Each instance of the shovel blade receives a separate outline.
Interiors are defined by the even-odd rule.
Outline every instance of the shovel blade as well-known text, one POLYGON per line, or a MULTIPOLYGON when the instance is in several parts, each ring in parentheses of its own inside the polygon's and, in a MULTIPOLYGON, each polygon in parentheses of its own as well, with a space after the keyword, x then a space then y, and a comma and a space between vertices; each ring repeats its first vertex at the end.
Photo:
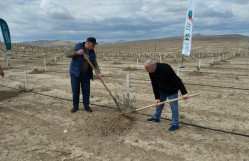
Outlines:
POLYGON ((137 111, 133 109, 132 111, 131 109, 131 113, 136 113, 137 111))
POLYGON ((119 110, 121 110, 119 105, 115 98, 113 98, 113 99, 119 110))

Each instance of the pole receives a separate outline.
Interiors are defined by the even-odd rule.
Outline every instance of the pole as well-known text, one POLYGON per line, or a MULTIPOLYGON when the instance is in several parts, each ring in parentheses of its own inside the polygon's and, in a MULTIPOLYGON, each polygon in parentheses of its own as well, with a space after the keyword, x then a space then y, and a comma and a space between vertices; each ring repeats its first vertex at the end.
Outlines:
POLYGON ((9 62, 7 57, 7 66, 8 70, 10 67, 9 66, 9 62))
POLYGON ((178 66, 177 72, 177 76, 179 76, 180 68, 178 66))
POLYGON ((138 67, 138 57, 137 59, 137 69, 138 67))
POLYGON ((129 101, 129 86, 130 88, 129 81, 129 72, 127 72, 127 77, 126 75, 127 81, 127 98, 129 101))
POLYGON ((44 56, 44 70, 46 73, 46 58, 44 56))
POLYGON ((29 91, 28 86, 27 72, 26 70, 24 71, 25 77, 25 90, 28 91, 29 91))

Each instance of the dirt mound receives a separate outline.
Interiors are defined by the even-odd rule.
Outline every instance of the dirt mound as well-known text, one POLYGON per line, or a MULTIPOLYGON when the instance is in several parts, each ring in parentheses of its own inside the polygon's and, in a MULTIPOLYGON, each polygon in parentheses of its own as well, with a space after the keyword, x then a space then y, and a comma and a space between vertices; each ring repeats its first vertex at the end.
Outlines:
POLYGON ((37 74, 44 73, 44 71, 42 70, 37 69, 33 69, 30 73, 29 71, 29 74, 37 74))
POLYGON ((221 59, 220 62, 229 62, 229 60, 225 59, 221 59))
POLYGON ((196 71, 192 71, 192 72, 187 73, 188 75, 195 76, 201 76, 206 75, 204 73, 196 71))
POLYGON ((111 63, 115 65, 116 63, 117 65, 122 63, 118 62, 114 61, 116 62, 111 63))
POLYGON ((126 67, 128 68, 124 68, 123 71, 136 71, 138 69, 134 67, 133 68, 131 67, 126 67))
POLYGON ((24 92, 25 91, 0 91, 0 101, 7 100, 5 99, 10 99, 16 97, 20 94, 24 92))
POLYGON ((213 65, 220 65, 222 64, 218 62, 214 62, 213 65))
POLYGON ((134 118, 133 114, 124 114, 124 113, 122 110, 121 112, 117 111, 109 115, 103 116, 96 118, 95 119, 91 128, 96 134, 96 132, 102 136, 115 135, 119 135, 131 129, 135 116, 134 118))

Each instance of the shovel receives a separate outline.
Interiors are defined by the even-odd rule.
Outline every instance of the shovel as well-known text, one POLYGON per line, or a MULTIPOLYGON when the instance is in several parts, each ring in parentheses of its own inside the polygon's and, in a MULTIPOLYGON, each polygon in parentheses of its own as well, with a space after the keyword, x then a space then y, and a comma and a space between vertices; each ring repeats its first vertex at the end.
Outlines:
MULTIPOLYGON (((119 104, 118 104, 116 99, 114 97, 111 92, 107 87, 103 80, 101 79, 103 78, 99 78, 99 79, 102 83, 113 99, 119 110, 120 110, 119 104)), ((92 64, 87 56, 83 50, 83 53, 84 57, 95 72, 96 76, 98 74, 97 70, 95 68, 92 64)))
MULTIPOLYGON (((147 106, 136 109, 131 110, 132 113, 135 113, 141 110, 143 110, 151 107, 155 107, 156 105, 157 104, 154 104, 147 106)), ((165 102, 161 102, 157 105, 159 105, 172 102, 180 100, 182 100, 182 97, 180 97, 175 99, 164 101, 165 102)), ((191 97, 193 97, 200 95, 197 93, 195 94, 189 95, 189 99, 191 97)))

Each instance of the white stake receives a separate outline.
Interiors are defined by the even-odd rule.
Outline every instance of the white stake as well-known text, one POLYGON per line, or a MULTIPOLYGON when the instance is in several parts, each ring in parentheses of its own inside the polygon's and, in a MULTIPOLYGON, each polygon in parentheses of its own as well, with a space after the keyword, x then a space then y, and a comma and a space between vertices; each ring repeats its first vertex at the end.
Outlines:
POLYGON ((54 58, 55 63, 56 65, 56 55, 54 58))
POLYGON ((138 67, 138 57, 137 59, 137 69, 138 67))
POLYGON ((28 86, 27 72, 26 70, 24 71, 25 77, 25 90, 28 91, 29 91, 28 86))
POLYGON ((160 64, 161 62, 161 54, 160 56, 160 64))
POLYGON ((180 68, 178 68, 177 71, 177 76, 179 76, 180 68))
POLYGON ((126 76, 127 84, 127 99, 129 99, 129 73, 128 71, 126 76))
POLYGON ((46 73, 46 58, 44 56, 44 70, 46 73))
POLYGON ((214 58, 212 58, 211 64, 214 64, 214 58))
POLYGON ((199 71, 201 67, 201 60, 199 60, 199 71))
POLYGON ((7 66, 8 70, 10 67, 9 66, 9 62, 7 57, 7 66))

